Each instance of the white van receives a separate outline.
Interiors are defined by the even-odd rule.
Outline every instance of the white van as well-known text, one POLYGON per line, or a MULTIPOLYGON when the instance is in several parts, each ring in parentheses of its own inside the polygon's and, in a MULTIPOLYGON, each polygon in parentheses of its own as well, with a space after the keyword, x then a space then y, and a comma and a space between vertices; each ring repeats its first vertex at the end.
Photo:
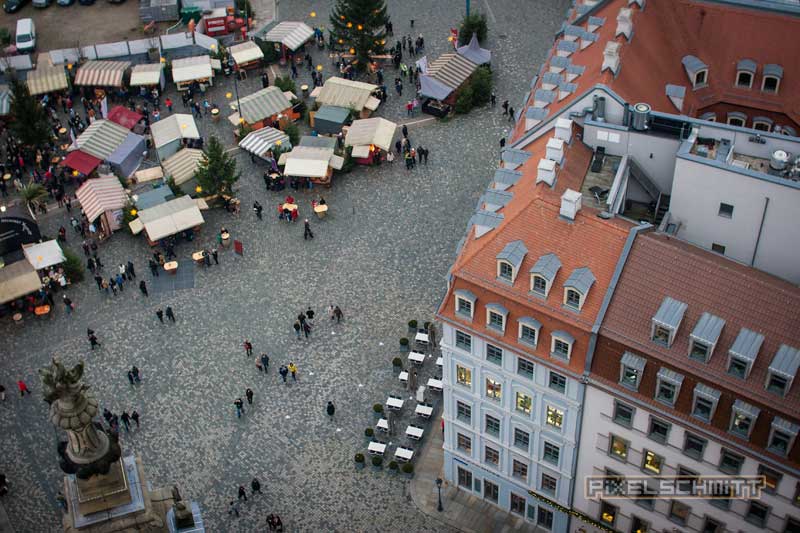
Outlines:
POLYGON ((36 43, 36 35, 35 26, 33 20, 29 18, 25 18, 17 20, 15 42, 18 52, 23 53, 29 53, 34 51, 36 43))

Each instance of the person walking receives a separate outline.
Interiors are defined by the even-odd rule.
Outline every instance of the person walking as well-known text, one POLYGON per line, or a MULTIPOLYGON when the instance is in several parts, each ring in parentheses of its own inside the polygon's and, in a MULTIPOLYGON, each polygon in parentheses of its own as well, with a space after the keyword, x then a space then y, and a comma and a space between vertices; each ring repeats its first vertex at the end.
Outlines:
POLYGON ((266 353, 262 353, 260 359, 262 368, 266 375, 267 371, 268 373, 269 363, 269 358, 267 354, 266 353))
POLYGON ((252 345, 249 340, 245 340, 243 344, 247 356, 252 356, 252 349, 253 349, 252 345))
POLYGON ((65 306, 67 313, 67 314, 71 314, 74 308, 74 306, 70 298, 69 298, 65 295, 63 295, 63 302, 65 306))
POLYGON ((333 417, 335 413, 335 407, 332 401, 328 401, 326 409, 327 414, 329 417, 333 417))
POLYGON ((172 100, 168 97, 167 97, 164 102, 169 112, 172 113, 173 109, 173 104, 172 100))
POLYGON ((279 373, 284 383, 288 382, 287 381, 288 370, 286 366, 282 365, 279 369, 279 373))
POLYGON ((492 91, 490 97, 490 101, 491 107, 494 107, 496 104, 497 97, 494 91, 492 91))
POLYGON ((140 280, 139 287, 140 290, 145 297, 149 296, 145 280, 140 280))
POLYGON ((304 219, 304 240, 306 240, 309 238, 313 239, 314 237, 312 230, 311 232, 310 224, 308 219, 304 219))
POLYGON ((290 362, 287 367, 287 370, 291 373, 292 377, 295 382, 297 381, 296 375, 297 371, 297 368, 293 362, 290 362))
POLYGON ((116 296, 117 294, 117 284, 114 277, 109 277, 108 282, 109 286, 111 289, 113 295, 116 296))
MULTIPOLYGON (((23 380, 18 380, 17 384, 19 392, 20 392, 20 397, 24 397, 25 393, 29 394, 30 395, 31 393, 28 388, 26 384, 23 380)), ((285 382, 285 377, 284 380, 285 382)))
POLYGON ((252 494, 255 495, 256 493, 261 494, 261 487, 260 483, 257 478, 254 477, 252 481, 251 482, 251 486, 252 494))
POLYGON ((120 292, 124 292, 124 279, 122 274, 118 273, 117 272, 115 280, 118 288, 120 292))
POLYGON ((313 326, 313 321, 315 314, 315 313, 311 307, 309 306, 306 312, 305 313, 306 318, 310 325, 313 326))
POLYGON ((135 382, 140 383, 141 383, 140 371, 136 365, 132 366, 131 371, 133 374, 135 382))
POLYGON ((302 325, 303 332, 305 336, 306 339, 308 339, 310 335, 311 331, 311 326, 306 322, 305 321, 302 325))
POLYGON ((128 260, 126 270, 128 277, 129 280, 136 278, 135 268, 134 263, 130 260, 128 260))
POLYGON ((240 485, 238 488, 238 498, 241 502, 241 500, 247 501, 247 498, 246 491, 245 487, 240 485))
POLYGON ((140 416, 138 412, 134 409, 131 414, 130 416, 132 420, 136 423, 137 429, 140 427, 140 416))
POLYGON ((0 401, 5 402, 6 400, 6 391, 5 387, 1 384, 0 385, 0 401))
POLYGON ((211 254, 214 260, 216 266, 217 265, 219 264, 218 257, 218 251, 216 247, 212 247, 211 250, 211 254))
POLYGON ((514 121, 515 119, 515 112, 513 107, 509 107, 509 112, 508 116, 509 118, 508 120, 510 121, 514 121))
POLYGON ((293 326, 294 332, 295 330, 297 340, 300 340, 301 336, 300 332, 301 330, 301 325, 299 321, 296 321, 293 326))
POLYGON ((505 137, 501 137, 499 142, 501 150, 505 147, 506 143, 506 139, 505 137))
POLYGON ((176 322, 175 316, 171 307, 172 306, 167 306, 166 311, 166 315, 168 319, 172 322, 176 322))
POLYGON ((245 394, 246 394, 246 398, 249 405, 252 405, 253 401, 254 393, 251 388, 247 388, 245 394))
POLYGON ((91 331, 88 336, 88 339, 90 343, 91 349, 94 350, 95 346, 101 346, 101 344, 99 343, 97 338, 93 331, 89 330, 91 331))
POLYGON ((334 316, 336 317, 337 323, 340 323, 342 318, 343 318, 343 313, 337 304, 334 309, 334 316))
POLYGON ((241 398, 237 398, 234 402, 234 403, 236 410, 237 418, 241 418, 244 411, 243 402, 241 398))
POLYGON ((98 290, 101 291, 103 290, 103 278, 100 276, 95 274, 94 279, 98 287, 98 290))
POLYGON ((229 507, 228 514, 230 515, 234 515, 238 518, 240 516, 239 511, 239 507, 240 505, 238 501, 230 501, 229 503, 229 507))
POLYGON ((262 214, 263 208, 263 206, 257 201, 255 201, 253 205, 253 209, 257 216, 258 220, 263 220, 262 214))
POLYGON ((130 369, 127 373, 127 377, 131 386, 135 385, 134 376, 132 371, 130 369))
POLYGON ((162 309, 158 308, 156 312, 157 317, 162 324, 164 323, 164 314, 162 310, 162 309))
POLYGON ((121 420, 126 431, 126 433, 130 433, 130 416, 128 412, 124 410, 120 417, 121 420))
POLYGON ((150 259, 148 262, 148 265, 150 269, 151 273, 152 276, 157 277, 159 276, 158 267, 159 266, 154 260, 150 259))
POLYGON ((508 100, 504 100, 501 107, 503 108, 503 116, 505 116, 508 114, 509 108, 509 102, 508 100))

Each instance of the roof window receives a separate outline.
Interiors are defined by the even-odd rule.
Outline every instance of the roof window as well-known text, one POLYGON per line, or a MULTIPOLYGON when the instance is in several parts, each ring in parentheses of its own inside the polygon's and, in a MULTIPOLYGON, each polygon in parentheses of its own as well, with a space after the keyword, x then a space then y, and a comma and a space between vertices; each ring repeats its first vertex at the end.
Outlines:
POLYGON ((651 338, 654 342, 670 347, 674 341, 675 336, 688 306, 684 303, 676 300, 669 297, 665 297, 656 314, 652 319, 651 338))

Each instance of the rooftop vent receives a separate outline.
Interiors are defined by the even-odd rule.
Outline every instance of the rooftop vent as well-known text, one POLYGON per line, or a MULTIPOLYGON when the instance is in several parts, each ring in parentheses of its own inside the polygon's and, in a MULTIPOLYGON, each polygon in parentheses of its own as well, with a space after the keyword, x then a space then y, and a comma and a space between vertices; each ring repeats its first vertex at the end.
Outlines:
POLYGON ((631 125, 634 130, 640 131, 644 131, 648 129, 648 122, 651 109, 650 105, 643 103, 638 103, 633 106, 631 125))
POLYGON ((785 170, 789 164, 790 154, 784 150, 778 149, 771 154, 769 166, 771 170, 780 171, 778 172, 785 170))
POLYGON ((578 212, 581 208, 581 204, 582 194, 578 191, 568 189, 561 195, 561 200, 560 215, 570 220, 574 220, 578 212))
POLYGON ((600 71, 604 71, 607 69, 611 70, 614 75, 618 73, 620 66, 620 61, 619 52, 622 44, 615 41, 610 41, 606 43, 603 55, 603 63, 600 71))
POLYGON ((677 109, 678 111, 682 111, 683 104, 686 90, 684 86, 669 84, 667 84, 665 90, 668 97, 672 103, 677 109))
POLYGON ((556 162, 549 159, 542 158, 539 161, 537 169, 537 176, 536 183, 545 182, 548 186, 552 187, 555 181, 556 171, 556 162))
POLYGON ((632 37, 633 31, 633 25, 631 13, 631 8, 620 8, 617 18, 617 28, 614 36, 624 35, 629 42, 632 37))

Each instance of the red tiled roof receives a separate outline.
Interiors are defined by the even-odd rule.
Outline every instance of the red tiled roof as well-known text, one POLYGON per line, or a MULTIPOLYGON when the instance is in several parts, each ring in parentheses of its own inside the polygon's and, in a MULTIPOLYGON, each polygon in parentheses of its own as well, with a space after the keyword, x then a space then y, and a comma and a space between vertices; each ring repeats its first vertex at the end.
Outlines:
POLYGON ((787 396, 783 400, 765 390, 767 370, 781 343, 800 348, 800 288, 770 275, 661 234, 648 233, 635 240, 602 325, 601 334, 697 376, 706 383, 738 392, 740 396, 769 406, 796 420, 800 407, 800 375, 794 382, 787 396), (742 327, 764 335, 764 341, 746 383, 726 373, 728 351, 742 327), (725 320, 725 324, 712 356, 706 365, 688 358, 689 336, 703 312, 708 312, 725 320), (671 348, 651 342, 651 321, 666 295, 689 305, 671 348))

